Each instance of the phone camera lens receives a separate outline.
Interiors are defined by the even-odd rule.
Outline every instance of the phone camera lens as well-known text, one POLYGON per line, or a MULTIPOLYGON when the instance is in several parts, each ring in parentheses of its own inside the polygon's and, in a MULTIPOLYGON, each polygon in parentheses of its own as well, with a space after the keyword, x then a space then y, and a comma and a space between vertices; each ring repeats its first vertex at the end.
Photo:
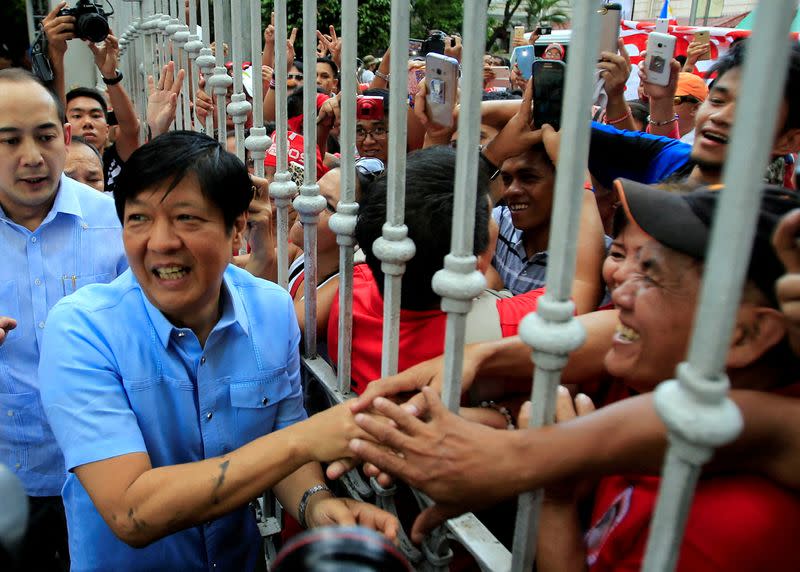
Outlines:
POLYGON ((437 74, 441 74, 442 72, 442 70, 437 68, 436 71, 437 74))
POLYGON ((658 43, 658 47, 660 48, 664 46, 663 45, 662 43, 658 43))

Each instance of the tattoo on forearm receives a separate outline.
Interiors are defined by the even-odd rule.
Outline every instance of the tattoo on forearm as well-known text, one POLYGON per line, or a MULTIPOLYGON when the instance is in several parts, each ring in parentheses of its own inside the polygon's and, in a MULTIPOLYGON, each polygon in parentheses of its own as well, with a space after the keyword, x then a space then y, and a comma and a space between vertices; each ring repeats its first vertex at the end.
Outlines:
POLYGON ((149 525, 144 520, 135 518, 135 510, 131 507, 128 513, 128 518, 132 523, 136 531, 140 532, 146 529, 149 525))
POLYGON ((217 495, 217 493, 225 482, 225 475, 230 464, 230 460, 226 460, 219 465, 220 472, 214 488, 212 501, 215 505, 219 503, 219 498, 217 495))

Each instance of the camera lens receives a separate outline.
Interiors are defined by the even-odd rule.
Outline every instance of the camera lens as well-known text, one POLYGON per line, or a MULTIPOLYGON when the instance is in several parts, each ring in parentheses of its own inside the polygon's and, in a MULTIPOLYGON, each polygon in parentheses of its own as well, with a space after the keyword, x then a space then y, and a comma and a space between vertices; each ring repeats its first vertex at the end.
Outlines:
POLYGON ((438 68, 436 69, 436 73, 440 75, 442 74, 442 70, 438 68))
POLYGON ((96 13, 86 13, 80 15, 76 22, 76 27, 77 35, 81 38, 87 39, 95 43, 103 42, 108 35, 109 31, 108 21, 102 16, 96 13))
POLYGON ((657 45, 659 48, 663 47, 663 44, 662 43, 658 43, 657 45))

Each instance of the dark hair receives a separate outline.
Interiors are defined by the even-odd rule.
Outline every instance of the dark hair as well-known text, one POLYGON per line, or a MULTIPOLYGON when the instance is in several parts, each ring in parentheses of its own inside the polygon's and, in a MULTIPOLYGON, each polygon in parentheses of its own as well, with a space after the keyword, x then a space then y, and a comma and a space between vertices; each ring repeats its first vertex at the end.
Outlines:
POLYGON ((331 68, 334 78, 339 79, 339 70, 337 64, 329 57, 317 57, 317 63, 323 63, 328 64, 331 68))
POLYGON ((361 95, 370 96, 379 96, 383 98, 384 113, 387 123, 388 123, 389 112, 390 94, 389 90, 382 88, 369 88, 360 93, 361 95))
POLYGON ((482 97, 482 101, 514 100, 518 100, 522 98, 521 92, 517 91, 502 90, 500 91, 495 91, 483 92, 482 97))
MULTIPOLYGON (((784 87, 784 99, 788 107, 788 112, 782 131, 796 128, 800 128, 800 100, 797 96, 800 91, 800 45, 794 43, 790 52, 787 75, 784 87)), ((742 68, 749 40, 742 40, 733 43, 728 51, 714 63, 707 73, 707 77, 716 75, 709 87, 713 88, 715 82, 731 69, 742 68)))
POLYGON ((167 193, 171 192, 189 173, 196 177, 202 194, 222 211, 227 230, 232 229, 235 219, 246 211, 252 198, 252 184, 245 166, 235 155, 227 152, 222 145, 207 135, 192 131, 172 131, 161 135, 137 149, 125 163, 117 179, 114 196, 118 217, 124 226, 124 210, 126 203, 145 191, 154 190, 163 183, 168 182, 167 193))
MULTIPOLYGON (((288 95, 286 104, 287 110, 287 118, 290 119, 303 114, 303 89, 305 84, 299 86, 288 95)), ((325 90, 315 85, 316 93, 324 95, 330 95, 325 90)))
POLYGON ((87 97, 93 99, 99 103, 103 111, 104 115, 108 114, 107 104, 104 96, 99 90, 87 87, 78 87, 69 91, 66 95, 66 100, 67 104, 73 99, 80 97, 87 97))
POLYGON ((85 139, 83 136, 77 135, 72 135, 71 137, 70 144, 76 143, 82 144, 90 148, 93 152, 100 160, 102 165, 103 161, 102 156, 96 147, 85 139))
MULTIPOLYGON (((402 280, 401 308, 413 310, 429 310, 437 307, 441 298, 432 290, 431 283, 434 273, 443 267, 444 257, 449 253, 453 211, 456 156, 456 150, 448 146, 441 145, 426 148, 410 153, 407 158, 406 174, 405 219, 409 236, 416 244, 416 254, 407 264, 402 280)), ((356 237, 366 256, 366 261, 376 280, 379 289, 382 295, 384 276, 380 261, 373 251, 373 242, 381 236, 386 217, 388 177, 383 174, 363 190, 356 228, 356 237)), ((489 241, 487 191, 489 183, 487 174, 481 165, 478 172, 473 251, 476 255, 486 250, 489 241)))
POLYGON ((303 72, 303 61, 300 59, 294 59, 292 65, 296 68, 301 72, 303 72))
POLYGON ((14 67, 0 70, 0 82, 5 81, 13 83, 18 83, 31 82, 36 84, 45 89, 52 100, 56 108, 57 117, 62 124, 66 123, 64 106, 59 98, 52 89, 36 75, 22 68, 14 67))
POLYGON ((648 122, 649 110, 649 104, 645 101, 637 100, 633 100, 628 102, 628 103, 633 119, 646 127, 648 122))

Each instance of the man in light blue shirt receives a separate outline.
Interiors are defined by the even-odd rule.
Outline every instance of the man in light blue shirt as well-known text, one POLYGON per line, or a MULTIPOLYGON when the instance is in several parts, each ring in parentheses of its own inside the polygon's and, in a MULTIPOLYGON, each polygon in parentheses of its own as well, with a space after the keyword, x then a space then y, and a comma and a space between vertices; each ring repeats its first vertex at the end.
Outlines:
POLYGON ((22 555, 22 566, 27 569, 48 569, 68 566, 66 535, 60 492, 66 478, 63 460, 40 403, 40 379, 37 372, 44 325, 49 311, 58 300, 87 284, 111 281, 127 267, 113 201, 94 190, 68 178, 62 173, 70 136, 69 124, 64 124, 59 102, 35 77, 20 69, 0 70, 0 254, 0 325, 5 333, 0 339, 0 462, 16 473, 24 484, 31 506, 30 527, 22 555))
POLYGON ((260 535, 246 503, 271 487, 283 506, 304 526, 364 523, 394 536, 397 524, 392 516, 371 505, 333 498, 323 479, 319 462, 349 456, 348 440, 361 434, 347 405, 332 408, 307 420, 302 400, 298 347, 300 336, 292 301, 286 290, 228 264, 245 224, 253 191, 246 167, 211 138, 192 131, 165 133, 133 153, 118 179, 115 199, 131 269, 110 284, 90 286, 61 301, 50 313, 44 335, 40 376, 59 381, 42 387, 43 404, 70 471, 63 493, 69 529, 72 570, 253 570, 261 553, 260 535))

